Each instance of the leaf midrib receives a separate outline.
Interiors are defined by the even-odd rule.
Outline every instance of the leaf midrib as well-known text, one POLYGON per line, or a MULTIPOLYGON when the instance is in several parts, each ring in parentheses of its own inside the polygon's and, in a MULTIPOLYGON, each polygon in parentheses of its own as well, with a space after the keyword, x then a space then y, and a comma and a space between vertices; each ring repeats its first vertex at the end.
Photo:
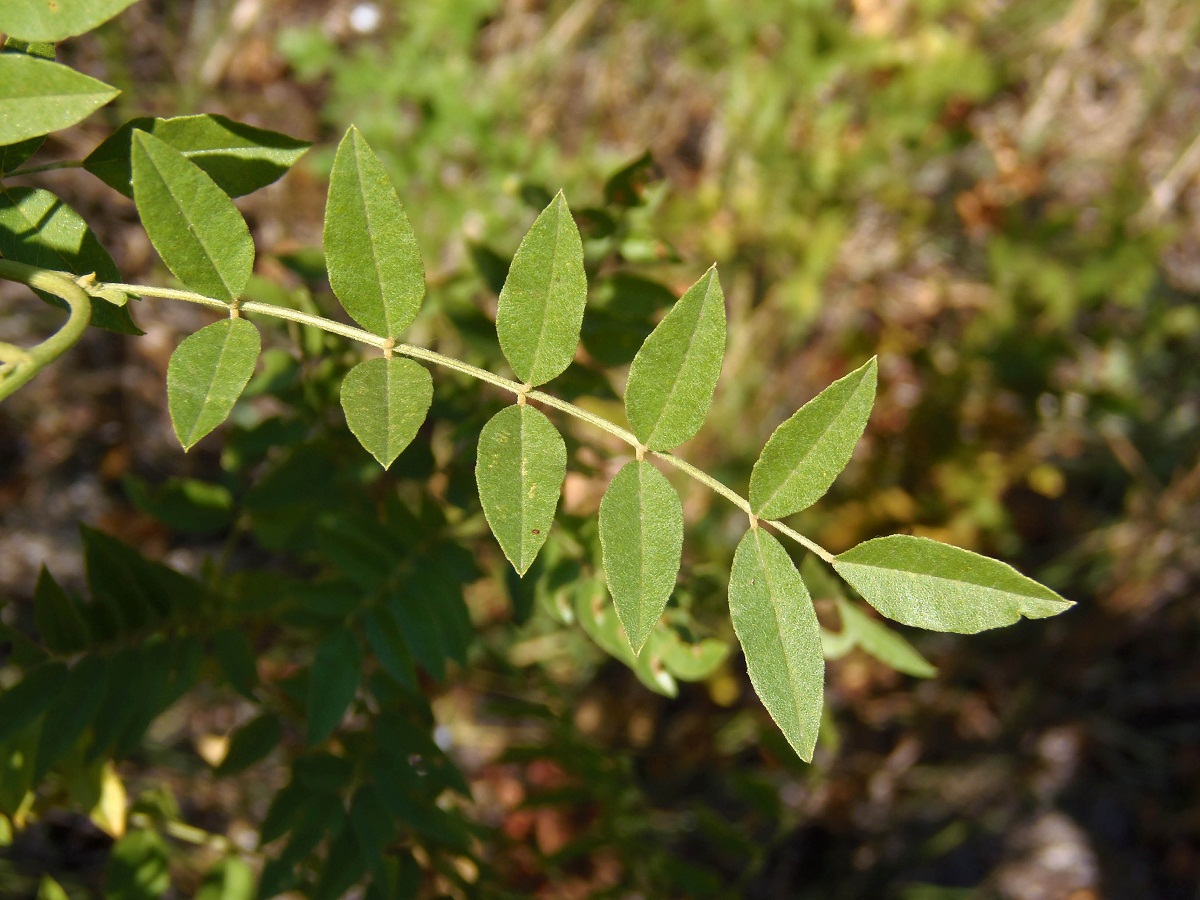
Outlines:
POLYGON ((382 279, 378 249, 373 234, 371 207, 367 199, 363 177, 359 142, 356 135, 354 141, 354 172, 357 189, 357 198, 360 202, 365 226, 365 234, 374 273, 374 281, 383 318, 385 334, 390 337, 392 332, 390 309, 385 297, 385 291, 382 279))
POLYGON ((555 286, 558 281, 559 274, 557 264, 560 242, 562 238, 562 212, 560 201, 556 197, 555 206, 554 241, 549 263, 550 278, 547 284, 541 312, 537 339, 534 346, 529 369, 529 381, 536 382, 538 364, 542 352, 545 333, 549 317, 548 313, 555 286))
POLYGON ((188 448, 195 443, 194 435, 203 416, 213 399, 213 387, 217 384, 227 352, 236 330, 236 326, 230 325, 222 342, 213 371, 212 376, 207 387, 200 407, 188 431, 188 448))
POLYGON ((1063 599, 1042 597, 1036 594, 1032 594, 996 587, 982 583, 921 572, 896 566, 892 566, 852 561, 839 561, 842 566, 846 566, 880 570, 886 572, 899 572, 907 575, 955 585, 962 585, 992 591, 997 593, 1015 597, 1021 597, 1053 603, 1072 605, 1070 601, 1063 599))
POLYGON ((797 679, 797 675, 783 638, 783 628, 778 607, 775 601, 775 593, 770 569, 764 557, 760 535, 756 534, 754 538, 756 555, 763 573, 767 589, 768 601, 776 626, 775 633, 778 637, 791 692, 788 697, 798 733, 804 733, 803 720, 797 699, 801 684, 797 679))

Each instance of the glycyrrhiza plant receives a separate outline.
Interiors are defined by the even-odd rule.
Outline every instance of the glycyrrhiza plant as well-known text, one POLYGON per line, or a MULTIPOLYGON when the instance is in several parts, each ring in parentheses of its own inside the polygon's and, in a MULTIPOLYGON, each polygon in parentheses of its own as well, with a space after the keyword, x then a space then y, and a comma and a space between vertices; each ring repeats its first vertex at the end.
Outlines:
MULTIPOLYGON (((1063 612, 1071 603, 1001 562, 930 539, 903 535, 875 538, 834 556, 783 521, 820 500, 849 461, 871 413, 878 374, 874 358, 826 388, 777 428, 756 461, 744 496, 672 453, 704 425, 721 374, 726 338, 725 301, 715 265, 685 291, 633 352, 623 396, 627 428, 544 390, 572 366, 587 313, 589 282, 580 230, 562 192, 549 200, 521 242, 500 288, 494 329, 513 378, 402 340, 420 311, 427 283, 415 235, 383 165, 357 129, 347 131, 334 158, 324 220, 324 253, 329 286, 356 327, 289 306, 245 299, 257 252, 250 231, 232 199, 279 178, 308 145, 216 115, 126 122, 79 164, 134 201, 149 239, 182 288, 126 284, 82 219, 48 190, 5 186, 0 194, 0 277, 27 285, 70 311, 58 333, 30 349, 0 344, 0 400, 10 395, 77 342, 90 324, 137 334, 127 308, 130 298, 161 298, 211 306, 222 317, 184 340, 170 357, 166 400, 176 435, 186 451, 227 419, 255 373, 263 348, 255 317, 278 318, 364 345, 376 353, 346 370, 338 392, 347 427, 365 450, 386 470, 417 437, 436 397, 430 366, 449 369, 499 388, 513 398, 479 432, 474 477, 485 520, 517 575, 527 575, 552 535, 569 459, 567 444, 548 412, 575 418, 624 442, 629 451, 598 505, 598 561, 606 591, 578 590, 572 611, 589 635, 657 691, 710 674, 727 652, 720 642, 685 642, 663 617, 679 579, 684 535, 683 504, 663 469, 675 469, 721 495, 747 516, 728 579, 729 612, 753 687, 797 755, 811 761, 820 724, 825 661, 856 643, 903 670, 929 675, 929 667, 908 645, 849 600, 840 600, 841 633, 821 629, 807 586, 779 534, 823 561, 886 619, 929 630, 968 633, 1063 612)), ((33 640, 10 629, 23 678, 0 697, 0 739, 6 759, 23 760, 0 806, 16 822, 37 783, 56 766, 93 767, 130 751, 154 717, 192 687, 208 655, 216 659, 224 680, 263 709, 231 743, 224 772, 251 764, 279 744, 298 695, 304 747, 263 826, 262 842, 291 835, 262 876, 265 895, 302 881, 295 868, 325 840, 324 868, 311 879, 316 895, 335 895, 348 877, 396 887, 404 878, 388 848, 392 814, 409 822, 419 838, 466 854, 470 843, 434 802, 441 790, 463 791, 461 779, 428 738, 416 670, 440 678, 444 660, 461 653, 463 617, 454 606, 422 610, 403 589, 411 569, 345 565, 346 578, 307 598, 299 585, 279 589, 298 604, 333 597, 333 621, 322 624, 306 683, 268 698, 255 673, 254 650, 213 589, 147 560, 96 531, 84 535, 90 603, 71 596, 45 571, 36 591, 33 640), (327 748, 360 690, 371 693, 375 730, 351 729, 345 747, 327 748), (157 690, 132 713, 121 710, 121 691, 130 672, 154 673, 157 690), (435 775, 415 785, 397 781, 393 758, 426 759, 435 775), (364 645, 392 685, 364 678, 364 645), (440 635, 436 651, 421 638, 432 629, 440 635)), ((0 60, 0 178, 38 172, 26 164, 46 134, 77 122, 111 99, 116 91, 53 61, 53 42, 80 33, 130 4, 0 4, 0 29, 9 35, 0 60)), ((393 501, 376 533, 369 524, 357 535, 378 562, 398 535, 420 530, 393 501)), ((132 860, 158 858, 150 838, 128 850, 132 860)), ((254 593, 241 583, 226 595, 254 593)))

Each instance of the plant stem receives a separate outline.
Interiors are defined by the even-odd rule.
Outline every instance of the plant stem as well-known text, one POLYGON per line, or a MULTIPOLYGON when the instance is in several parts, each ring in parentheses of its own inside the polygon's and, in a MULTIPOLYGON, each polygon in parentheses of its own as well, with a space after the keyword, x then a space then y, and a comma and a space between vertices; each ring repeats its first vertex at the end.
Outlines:
POLYGON ((26 351, 6 345, 5 360, 6 366, 0 374, 0 402, 25 384, 77 342, 85 332, 91 317, 91 297, 69 275, 8 260, 0 260, 0 278, 20 283, 58 296, 68 304, 69 314, 67 321, 49 338, 26 351))
MULTIPOLYGON (((636 449, 646 450, 633 433, 574 404, 470 364, 428 349, 392 341, 362 329, 319 316, 276 305, 253 301, 239 301, 235 306, 241 313, 258 313, 314 327, 380 349, 390 349, 396 353, 456 371, 503 389, 519 397, 524 396, 558 410, 613 435, 636 449)), ((180 300, 229 311, 232 304, 186 290, 117 283, 88 285, 91 290, 116 289, 136 296, 180 300)), ((749 501, 716 479, 686 461, 667 452, 651 451, 654 456, 683 472, 728 500, 748 515, 754 516, 749 501)), ((834 556, 810 539, 777 521, 766 521, 774 528, 816 554, 826 562, 833 563, 834 556)), ((61 273, 45 272, 75 290, 84 293, 69 277, 61 273)), ((0 277, 8 277, 0 267, 0 277)))

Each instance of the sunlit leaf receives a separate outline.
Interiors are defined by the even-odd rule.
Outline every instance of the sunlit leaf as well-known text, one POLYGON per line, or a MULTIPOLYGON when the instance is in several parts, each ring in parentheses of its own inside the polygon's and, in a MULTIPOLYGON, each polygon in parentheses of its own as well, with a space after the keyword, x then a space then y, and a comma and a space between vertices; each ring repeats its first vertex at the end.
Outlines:
POLYGON ((501 410, 485 426, 480 434, 476 471, 480 499, 486 518, 503 551, 518 573, 526 572, 549 535, 566 471, 567 452, 563 438, 544 414, 528 405, 514 405, 501 410))
POLYGON ((0 0, 0 31, 28 41, 57 42, 90 31, 120 13, 137 0, 0 0))
POLYGON ((227 195, 234 197, 250 193, 277 180, 306 152, 310 144, 279 133, 237 122, 220 115, 205 114, 167 118, 139 117, 126 122, 93 150, 83 162, 83 167, 109 185, 129 197, 133 196, 132 171, 132 141, 135 130, 149 133, 171 146, 209 175, 227 195))
POLYGON ((261 348, 258 330, 243 318, 227 318, 211 324, 186 338, 171 355, 167 376, 168 406, 176 435, 184 449, 189 449, 226 419, 252 374, 261 348))
POLYGON ((424 421, 432 401, 432 379, 427 369, 410 359, 394 357, 390 359, 376 358, 359 363, 345 376, 341 388, 341 402, 348 426, 363 447, 386 469, 413 439, 424 421))
POLYGON ((512 262, 499 298, 496 326, 502 351, 519 379, 533 385, 545 383, 565 371, 573 359, 578 345, 587 292, 581 237, 561 191, 539 215, 522 241, 512 262))
POLYGON ((824 665, 819 626, 810 596, 795 566, 780 542, 761 527, 748 531, 737 546, 729 582, 729 605, 734 628, 745 653, 748 672, 756 692, 794 750, 806 761, 811 761, 820 723, 823 694, 824 665))
MULTIPOLYGON (((121 93, 117 89, 61 64, 21 53, 0 53, 0 145, 8 145, 63 129, 86 118, 121 93)), ((27 0, 15 0, 19 5, 27 0)))
POLYGON ((715 265, 686 292, 652 332, 633 359, 625 392, 626 412, 632 429, 639 440, 651 449, 668 450, 692 438, 700 429, 707 414, 721 369, 725 345, 726 323, 723 294, 715 265))
POLYGON ((399 337, 416 317, 425 291, 424 271, 416 238, 403 208, 382 163, 356 128, 350 127, 338 148, 331 174, 324 224, 324 246, 331 288, 350 316, 366 330, 383 337, 399 337))
POLYGON ((877 376, 877 361, 873 358, 858 369, 829 386, 778 427, 769 439, 753 469, 750 486, 750 501, 756 515, 769 519, 783 518, 807 507, 824 495, 851 457, 855 445, 863 433, 874 400, 877 376))
POLYGON ((253 871, 248 864, 236 856, 227 856, 210 869, 195 895, 194 900, 253 900, 255 893, 255 884, 253 871))
POLYGON ((659 618, 674 588, 680 564, 683 536, 682 505, 674 488, 662 473, 646 460, 634 460, 625 465, 612 480, 602 499, 599 512, 599 531, 606 579, 619 616, 635 653, 641 650, 659 618))
POLYGON ((901 534, 869 540, 837 556, 833 565, 837 572, 884 616, 903 624, 939 631, 973 633, 1014 623, 1022 617, 1037 619, 1056 615, 1075 605, 1000 561, 929 539, 901 534))
POLYGON ((208 175, 168 144, 145 132, 135 131, 133 138, 132 160, 134 196, 140 218, 150 240, 168 268, 189 288, 227 302, 238 298, 248 283, 253 268, 255 249, 245 221, 233 203, 208 175))
POLYGON ((113 846, 109 860, 104 896, 110 900, 159 900, 170 887, 169 851, 163 839, 153 830, 141 829, 128 833, 113 846))

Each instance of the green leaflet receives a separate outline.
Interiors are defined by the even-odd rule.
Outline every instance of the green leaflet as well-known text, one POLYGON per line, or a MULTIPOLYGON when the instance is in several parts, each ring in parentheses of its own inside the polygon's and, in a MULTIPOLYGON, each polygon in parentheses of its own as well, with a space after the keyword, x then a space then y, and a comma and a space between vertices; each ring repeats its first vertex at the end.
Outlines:
POLYGON ((900 672, 921 678, 933 678, 938 671, 912 645, 899 634, 867 615, 852 603, 839 596, 836 600, 842 623, 842 634, 847 637, 846 651, 856 645, 868 654, 894 669, 900 672))
POLYGON ((756 515, 768 519, 779 519, 804 509, 824 495, 851 457, 855 445, 863 433, 874 400, 877 377, 877 361, 873 358, 861 367, 829 386, 778 427, 769 439, 752 471, 749 500, 756 515))
POLYGON ((549 381, 567 369, 574 357, 579 340, 587 292, 581 237, 561 191, 539 215, 519 246, 499 296, 496 327, 502 351, 519 380, 535 386, 549 381))
POLYGON ((35 782, 40 781, 53 766, 72 748, 99 711, 108 690, 108 664, 105 658, 95 655, 84 657, 67 676, 58 698, 47 709, 36 752, 35 782))
POLYGON ((60 587, 44 566, 40 572, 33 599, 34 611, 34 621, 43 645, 53 653, 68 654, 86 649, 90 641, 90 634, 77 602, 60 587))
POLYGON ((721 369, 725 345, 726 325, 723 293, 715 265, 686 292, 652 332, 633 359, 625 392, 625 405, 631 428, 640 441, 652 450, 668 450, 690 439, 698 432, 707 414, 721 369))
POLYGON ((331 288, 350 316, 362 327, 381 336, 398 338, 416 317, 425 291, 424 272, 416 237, 382 163, 356 128, 351 126, 338 147, 331 175, 325 214, 323 238, 331 288))
POLYGON ((315 745, 330 736, 336 729, 357 691, 362 658, 361 650, 357 640, 349 630, 343 627, 328 634, 317 647, 309 678, 307 740, 310 745, 315 745))
POLYGON ((544 414, 527 404, 504 408, 486 424, 480 435, 476 468, 476 476, 481 504, 490 527, 509 561, 520 575, 524 575, 548 537, 565 477, 567 454, 563 438, 544 414))
POLYGON ((44 713, 58 698, 67 680, 68 670, 61 662, 49 661, 27 671, 21 680, 0 694, 0 742, 6 741, 44 713))
POLYGON ((657 645, 658 652, 668 671, 681 681, 700 681, 708 678, 727 658, 731 648, 729 644, 715 638, 706 638, 694 643, 684 641, 675 629, 665 629, 657 645))
POLYGON ((235 197, 250 193, 277 180, 306 152, 310 144, 279 133, 237 122, 220 115, 205 114, 167 118, 139 117, 126 122, 93 150, 83 161, 84 168, 116 190, 129 197, 133 197, 132 170, 132 139, 136 130, 152 134, 175 149, 205 172, 228 196, 235 197))
POLYGON ((1032 619, 1057 615, 1075 604, 997 560, 926 538, 895 535, 867 541, 837 556, 833 564, 837 572, 883 615, 900 623, 932 630, 969 634, 1014 623, 1023 616, 1032 619))
POLYGON ((227 856, 216 864, 209 872, 195 895, 194 900, 252 900, 255 896, 255 879, 253 871, 249 865, 236 856, 227 856))
POLYGON ((82 120, 120 94, 115 88, 58 63, 20 53, 1 53, 0 58, 0 145, 7 145, 63 129, 82 120))
POLYGON ((226 754, 214 771, 218 777, 234 775, 265 759, 284 737, 283 727, 278 717, 270 713, 265 713, 239 727, 230 738, 226 754))
MULTIPOLYGON (((96 274, 101 281, 120 281, 119 271, 109 255, 79 214, 50 191, 28 187, 0 186, 0 256, 19 262, 79 275, 96 274)), ((127 309, 105 301, 93 299, 91 324, 119 333, 137 335, 144 333, 133 322, 127 309)), ((49 302, 65 310, 65 300, 44 292, 38 293, 49 302)))
POLYGON ((168 405, 175 432, 184 450, 189 449, 226 419, 253 372, 261 347, 259 333, 251 323, 241 318, 227 318, 211 324, 186 338, 171 355, 167 375, 168 405))
POLYGON ((90 31, 121 12, 137 0, 0 0, 0 31, 26 41, 56 42, 90 31))
POLYGON ((113 846, 109 860, 104 895, 111 900, 154 900, 163 896, 170 887, 171 881, 169 869, 170 852, 164 841, 154 830, 144 829, 129 832, 113 846))
POLYGON ((729 605, 735 632, 744 650, 750 679, 759 697, 795 751, 807 762, 811 762, 820 722, 823 696, 824 661, 819 626, 810 596, 789 555, 776 538, 761 528, 754 528, 743 537, 736 550, 729 583, 729 605))
POLYGON ((573 614, 586 633, 602 650, 628 667, 647 688, 663 696, 674 697, 678 695, 678 686, 674 676, 661 659, 652 654, 658 631, 653 631, 644 653, 634 653, 626 632, 602 584, 597 581, 591 584, 584 582, 575 590, 573 614))
POLYGON ((410 359, 394 357, 390 359, 375 358, 358 364, 344 377, 341 388, 341 402, 348 426, 363 447, 386 469, 411 442, 424 421, 432 401, 432 379, 427 369, 410 359))
POLYGON ((242 293, 252 273, 255 249, 245 221, 230 199, 211 178, 171 146, 146 132, 136 131, 133 137, 132 165, 135 202, 143 225, 153 245, 169 269, 189 288, 227 302, 233 301, 242 293))
POLYGON ((661 615, 673 590, 680 565, 683 536, 682 506, 674 488, 663 474, 646 460, 634 460, 625 465, 613 479, 605 493, 599 509, 599 529, 606 580, 619 617, 634 651, 639 653, 661 615))

